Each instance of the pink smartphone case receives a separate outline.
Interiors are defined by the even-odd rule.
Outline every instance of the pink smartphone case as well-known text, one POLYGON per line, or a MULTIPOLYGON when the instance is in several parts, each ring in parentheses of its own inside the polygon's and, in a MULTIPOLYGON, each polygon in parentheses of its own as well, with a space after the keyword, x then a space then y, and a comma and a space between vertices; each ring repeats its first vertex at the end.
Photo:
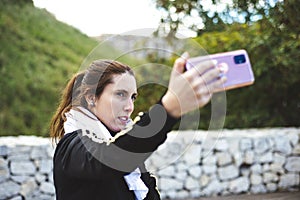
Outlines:
POLYGON ((253 84, 254 82, 254 77, 250 61, 248 55, 246 51, 242 49, 243 50, 239 50, 222 53, 214 54, 206 56, 201 56, 188 59, 186 66, 187 70, 188 70, 199 63, 205 60, 215 60, 217 61, 217 65, 222 63, 228 66, 228 70, 226 74, 227 80, 224 85, 224 88, 220 89, 221 90, 227 90, 242 87, 253 84))

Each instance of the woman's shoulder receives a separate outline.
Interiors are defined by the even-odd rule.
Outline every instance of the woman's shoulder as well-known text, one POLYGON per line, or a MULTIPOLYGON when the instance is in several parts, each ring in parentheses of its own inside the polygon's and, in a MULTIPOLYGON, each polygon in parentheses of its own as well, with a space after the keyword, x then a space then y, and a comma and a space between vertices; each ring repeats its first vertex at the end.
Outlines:
POLYGON ((55 147, 55 151, 63 150, 67 150, 65 149, 71 146, 69 145, 73 146, 71 145, 77 142, 75 141, 80 138, 77 136, 83 131, 81 130, 77 130, 66 134, 61 138, 57 144, 56 149, 55 147))
POLYGON ((104 142, 105 141, 104 138, 99 137, 99 135, 98 135, 93 132, 89 130, 78 129, 78 130, 68 133, 67 133, 61 138, 56 147, 56 151, 59 150, 67 150, 67 148, 71 148, 78 145, 79 144, 86 143, 87 140, 91 141, 89 142, 100 144, 104 142))
POLYGON ((82 133, 82 130, 80 129, 77 130, 69 133, 65 133, 63 137, 61 139, 58 144, 61 143, 72 140, 77 137, 79 133, 82 133))

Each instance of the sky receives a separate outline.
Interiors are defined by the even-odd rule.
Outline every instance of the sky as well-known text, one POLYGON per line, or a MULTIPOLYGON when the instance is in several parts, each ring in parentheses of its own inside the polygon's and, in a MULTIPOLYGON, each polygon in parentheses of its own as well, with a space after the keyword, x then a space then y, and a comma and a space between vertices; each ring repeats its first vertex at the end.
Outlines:
POLYGON ((160 12, 155 7, 153 0, 33 0, 35 6, 39 8, 44 8, 55 16, 57 20, 61 21, 74 27, 89 36, 98 36, 104 34, 124 34, 124 33, 139 29, 150 28, 154 29, 158 27, 160 19, 160 12))

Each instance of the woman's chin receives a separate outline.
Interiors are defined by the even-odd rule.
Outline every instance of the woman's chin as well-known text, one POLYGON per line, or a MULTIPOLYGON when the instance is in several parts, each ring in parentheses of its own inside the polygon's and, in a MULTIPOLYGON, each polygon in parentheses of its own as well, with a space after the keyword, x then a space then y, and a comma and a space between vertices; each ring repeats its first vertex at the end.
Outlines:
POLYGON ((111 127, 110 129, 115 132, 119 132, 124 129, 125 129, 125 126, 113 126, 115 127, 111 127))

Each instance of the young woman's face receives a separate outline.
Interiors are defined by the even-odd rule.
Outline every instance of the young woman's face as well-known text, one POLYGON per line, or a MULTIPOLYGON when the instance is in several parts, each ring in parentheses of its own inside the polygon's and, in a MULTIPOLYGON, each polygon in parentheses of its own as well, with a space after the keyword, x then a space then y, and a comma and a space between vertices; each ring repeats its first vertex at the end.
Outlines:
POLYGON ((119 75, 114 75, 113 79, 113 83, 109 84, 105 87, 103 92, 100 96, 95 102, 95 107, 92 109, 94 113, 110 130, 115 131, 119 131, 125 128, 126 125, 130 119, 130 115, 131 115, 134 109, 134 101, 137 95, 137 90, 136 81, 134 77, 128 73, 124 73, 119 75))

